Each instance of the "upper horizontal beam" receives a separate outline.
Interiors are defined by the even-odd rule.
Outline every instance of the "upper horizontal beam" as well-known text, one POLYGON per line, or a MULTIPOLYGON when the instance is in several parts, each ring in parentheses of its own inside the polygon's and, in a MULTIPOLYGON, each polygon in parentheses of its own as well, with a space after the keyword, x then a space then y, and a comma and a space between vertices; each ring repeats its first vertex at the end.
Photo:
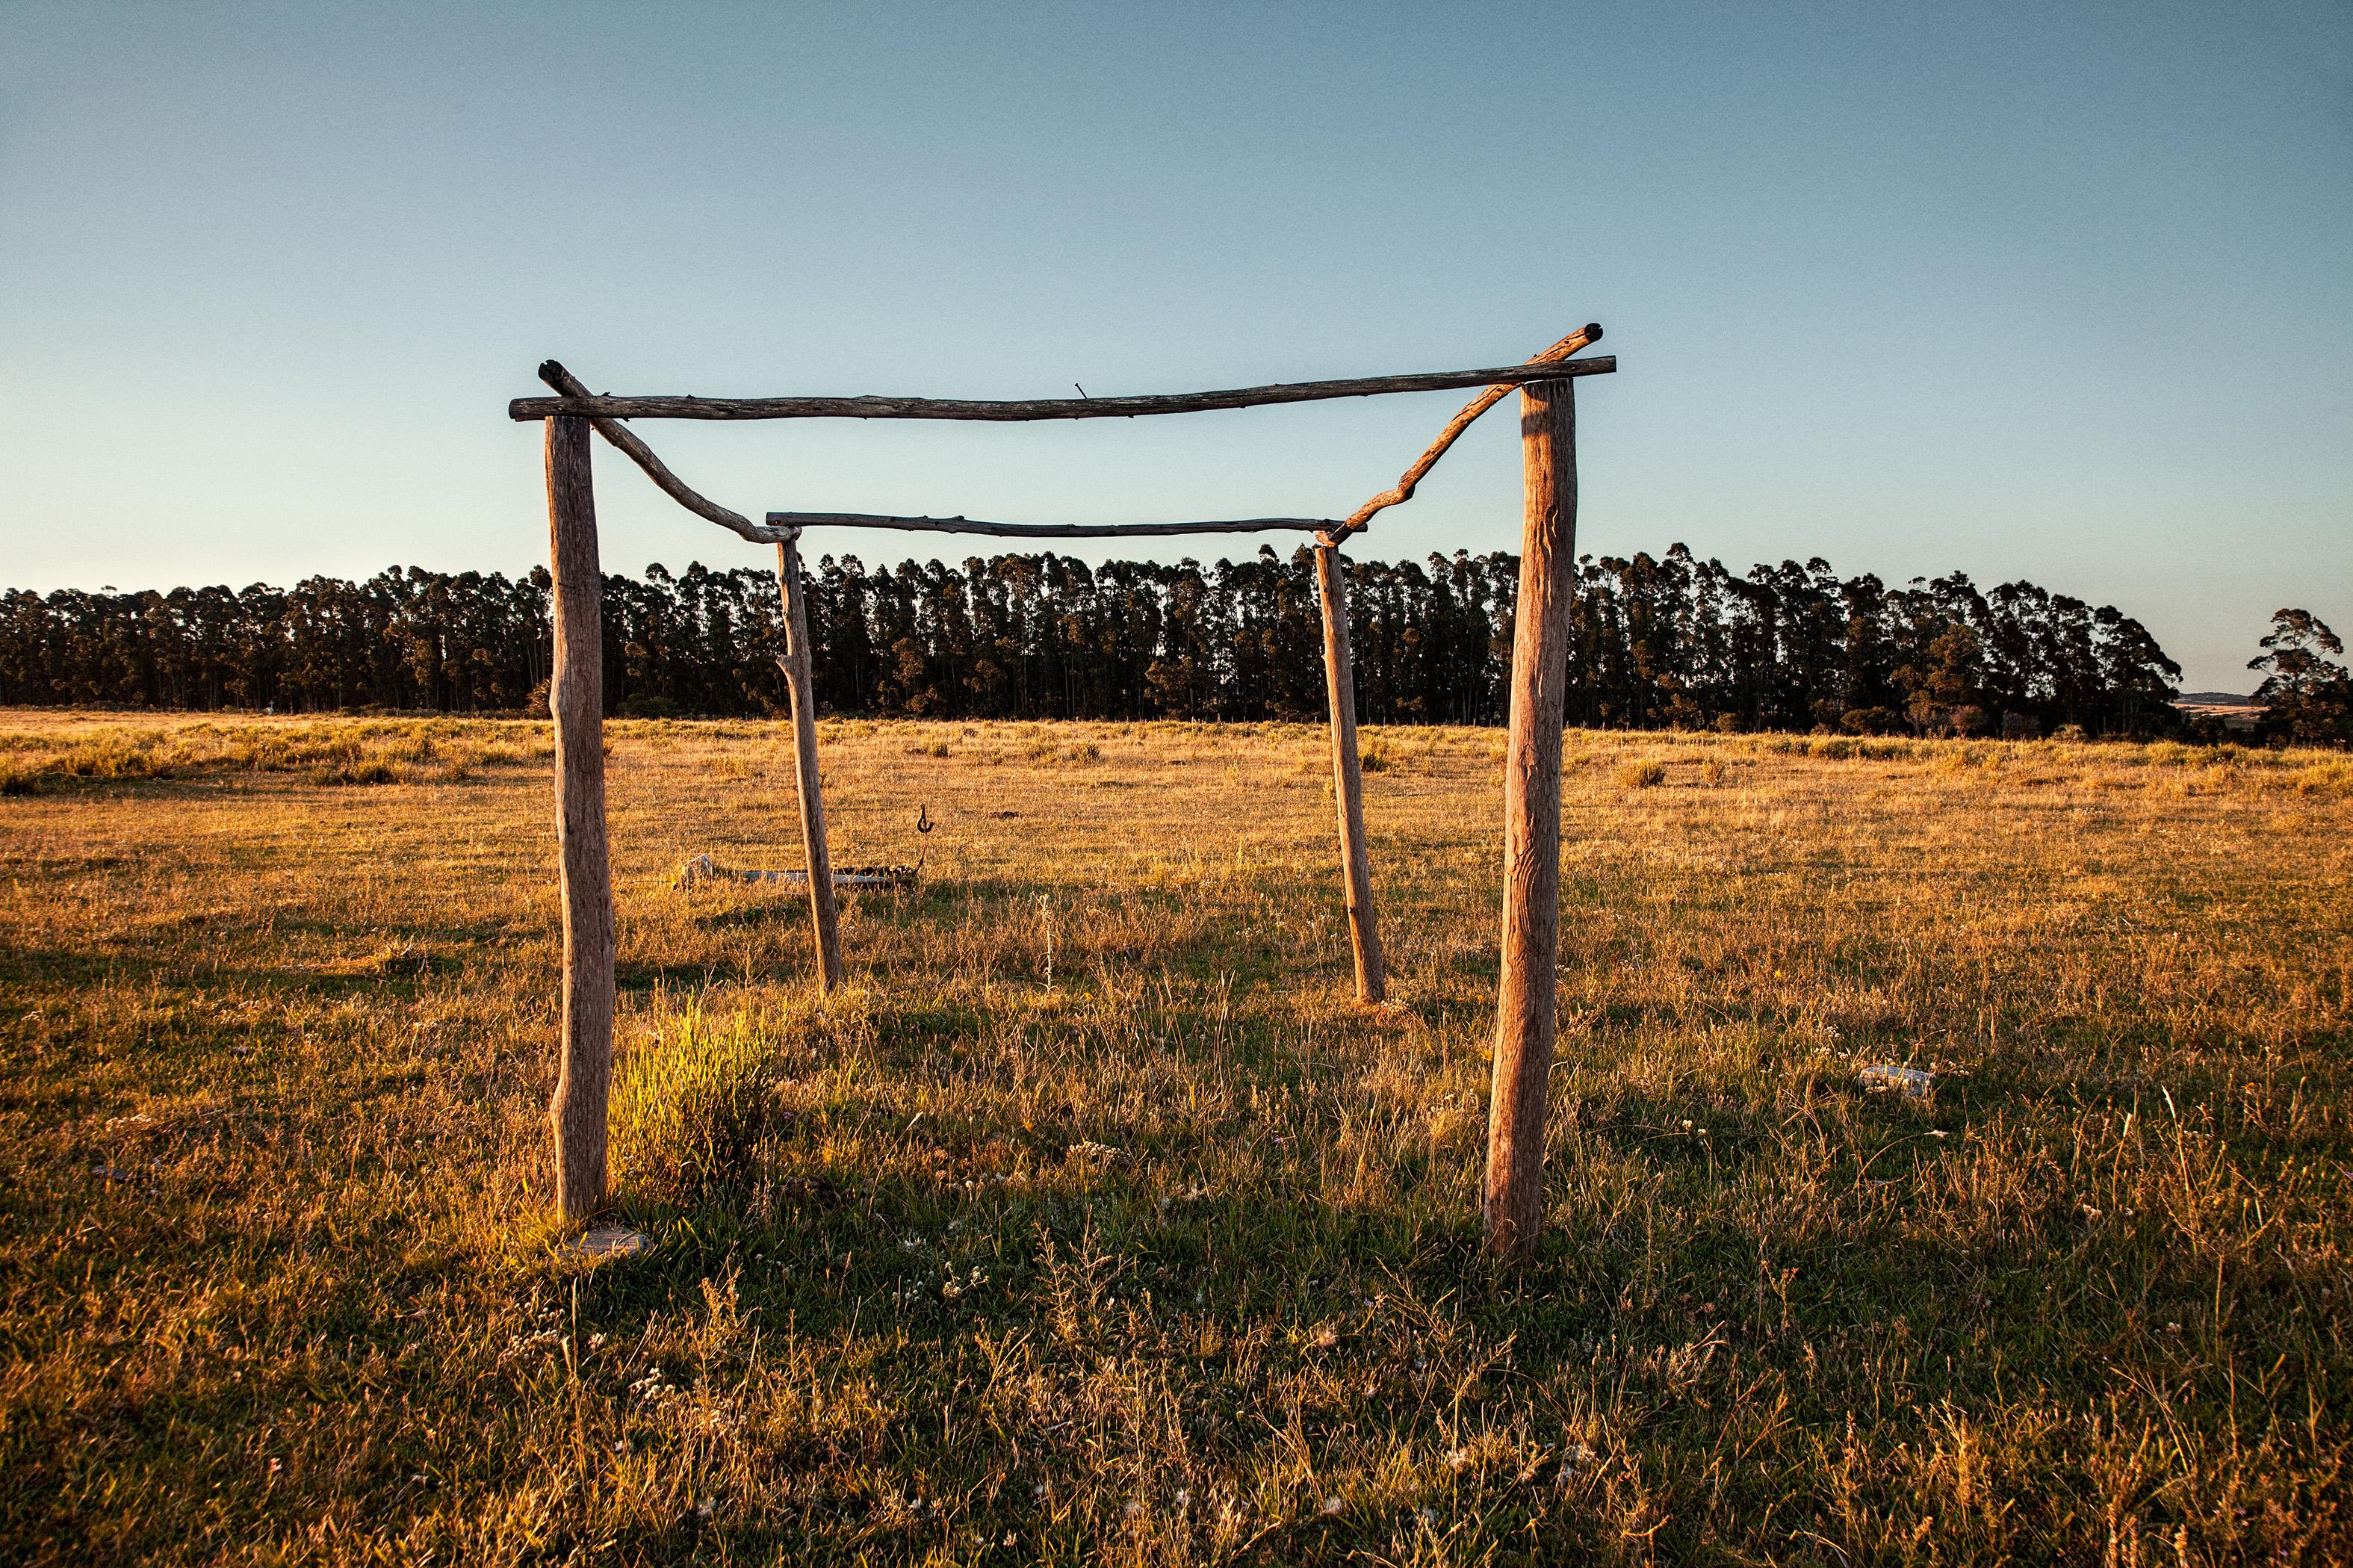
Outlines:
POLYGON ((1613 373, 1617 367, 1613 355, 1492 368, 1271 385, 1188 394, 1017 401, 985 401, 876 396, 727 399, 687 396, 583 396, 518 398, 510 403, 510 417, 521 421, 564 416, 600 418, 669 418, 733 420, 839 417, 1014 422, 1115 417, 1184 413, 1380 395, 1525 383, 1613 373))

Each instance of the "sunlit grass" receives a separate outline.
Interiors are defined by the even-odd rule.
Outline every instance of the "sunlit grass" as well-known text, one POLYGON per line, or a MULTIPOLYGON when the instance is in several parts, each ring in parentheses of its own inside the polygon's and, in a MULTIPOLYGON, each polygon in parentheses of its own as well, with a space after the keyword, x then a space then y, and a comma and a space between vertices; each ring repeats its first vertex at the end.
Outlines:
POLYGON ((784 885, 670 886, 681 860, 798 865, 786 727, 633 720, 610 726, 622 1002, 615 1118, 616 1214, 658 1244, 645 1258, 589 1268, 548 1222, 545 1131, 558 954, 543 722, 163 719, 0 715, 0 763, 33 779, 0 813, 0 1542, 12 1560, 1159 1562, 2334 1562, 2348 1556, 2348 972, 2353 966, 2353 773, 2341 756, 2219 747, 1572 732, 1564 763, 1563 1047, 1553 1082, 1545 1248, 1531 1269, 1497 1275, 1475 1247, 1497 901, 1499 732, 1368 730, 1368 811, 1395 1006, 1353 1003, 1323 731, 1308 726, 822 724, 838 861, 926 863, 918 889, 845 898, 846 990, 814 995, 804 904, 784 885), (1872 1092, 1860 1067, 1933 1069, 1930 1099, 1872 1092))

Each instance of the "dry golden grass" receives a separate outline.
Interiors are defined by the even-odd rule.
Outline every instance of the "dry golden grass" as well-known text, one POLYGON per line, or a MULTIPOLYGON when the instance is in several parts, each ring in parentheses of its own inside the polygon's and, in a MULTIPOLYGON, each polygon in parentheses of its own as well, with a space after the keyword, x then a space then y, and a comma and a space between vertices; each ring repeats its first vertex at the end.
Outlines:
POLYGON ((12 1561, 1627 1562, 2319 1563, 2350 1557, 2348 976, 2353 962, 2353 770, 2339 757, 2190 748, 1573 733, 1567 765, 1562 1011, 1543 1257, 1517 1276, 1491 1272, 1474 1245, 1497 905, 1499 733, 1368 731, 1368 800, 1396 1005, 1368 1014, 1351 1001, 1322 734, 1310 728, 825 723, 837 859, 928 862, 918 890, 846 898, 847 994, 814 999, 802 911, 780 887, 670 887, 680 860, 793 866, 787 731, 771 723, 617 722, 610 728, 623 992, 619 1205, 659 1247, 594 1269, 554 1249, 543 1134, 557 951, 543 724, 189 721, 0 715, 0 1553, 12 1561), (1927 1102, 1866 1092, 1858 1066, 1934 1068, 1927 1102))

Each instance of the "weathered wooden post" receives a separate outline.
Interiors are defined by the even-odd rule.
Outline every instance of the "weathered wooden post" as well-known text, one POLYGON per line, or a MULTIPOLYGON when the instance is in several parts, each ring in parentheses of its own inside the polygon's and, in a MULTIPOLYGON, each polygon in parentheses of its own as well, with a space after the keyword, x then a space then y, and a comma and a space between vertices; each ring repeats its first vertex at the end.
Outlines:
POLYGON ((1556 1047, 1562 740, 1575 563, 1577 492, 1573 382, 1565 379, 1522 386, 1525 493, 1523 554, 1516 605, 1504 789, 1504 879, 1498 1020, 1493 1052, 1484 1209, 1485 1240, 1492 1253, 1523 1258, 1534 1251, 1542 1212, 1547 1079, 1556 1047))
POLYGON ((792 706, 795 738, 797 786, 820 993, 829 992, 840 984, 843 975, 838 932, 837 910, 817 751, 812 654, 809 644, 796 531, 777 543, 777 574, 787 641, 786 655, 780 662, 786 679, 792 706))
POLYGON ((1361 766, 1358 748, 1345 568, 1336 543, 1320 534, 1314 552, 1322 608, 1338 835, 1359 1000, 1377 1004, 1386 997, 1385 966, 1373 898, 1364 812, 1361 766))
POLYGON ((544 421, 554 593, 554 658, 549 692, 555 742, 556 809, 564 929, 564 987, 559 1077, 550 1108, 554 1146, 558 1207, 565 1220, 585 1220, 603 1205, 607 1191, 607 1124, 615 998, 615 928, 609 874, 602 730, 601 578, 589 450, 591 426, 586 418, 556 416, 544 421))

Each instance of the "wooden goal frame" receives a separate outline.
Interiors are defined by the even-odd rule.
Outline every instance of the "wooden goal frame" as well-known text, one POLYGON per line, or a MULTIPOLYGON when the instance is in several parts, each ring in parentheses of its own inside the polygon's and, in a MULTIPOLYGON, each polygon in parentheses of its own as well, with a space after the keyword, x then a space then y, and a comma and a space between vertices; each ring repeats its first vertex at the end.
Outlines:
POLYGON ((1386 970, 1371 888, 1341 544, 1380 510, 1403 502, 1464 429, 1515 387, 1521 392, 1525 500, 1521 569, 1515 609, 1505 775, 1503 923, 1483 1215, 1488 1247, 1506 1258, 1532 1252, 1541 1215, 1546 1085, 1556 1047, 1561 757, 1577 507, 1574 378, 1615 372, 1614 356, 1571 357, 1603 335, 1590 323, 1520 365, 1171 395, 1003 402, 868 396, 735 399, 596 395, 554 360, 538 373, 557 395, 513 399, 510 418, 543 421, 554 595, 553 720, 565 959, 558 1079, 551 1105, 558 1207, 565 1221, 585 1221, 606 1205, 616 952, 604 777, 601 575, 590 460, 591 430, 628 457, 683 508, 754 542, 773 544, 787 646, 783 664, 792 709, 797 793, 818 984, 828 991, 842 981, 834 887, 816 749, 813 674, 797 543, 807 527, 856 527, 1044 540, 1296 531, 1313 535, 1322 614, 1337 829, 1358 998, 1370 1005, 1386 999, 1386 970), (1008 422, 1136 416, 1482 386, 1395 485, 1343 519, 1266 518, 1198 521, 1051 525, 887 515, 770 511, 757 523, 688 487, 623 421, 633 419, 887 418, 1008 422))

